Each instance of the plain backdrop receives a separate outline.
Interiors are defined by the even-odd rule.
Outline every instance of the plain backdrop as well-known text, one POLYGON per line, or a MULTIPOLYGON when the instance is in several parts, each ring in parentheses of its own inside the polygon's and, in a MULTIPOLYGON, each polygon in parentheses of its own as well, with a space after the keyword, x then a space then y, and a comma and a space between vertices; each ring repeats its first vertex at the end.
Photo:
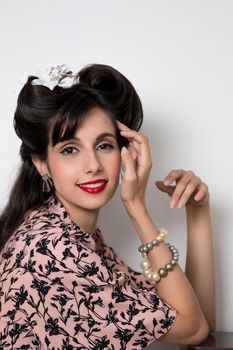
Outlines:
MULTIPOLYGON (((23 73, 33 74, 38 70, 66 62, 75 72, 88 63, 102 63, 111 65, 122 72, 134 85, 142 100, 145 118, 142 130, 150 139, 154 163, 148 187, 148 207, 157 225, 167 228, 169 232, 168 240, 177 246, 181 254, 181 266, 185 261, 186 229, 184 209, 170 209, 167 196, 155 189, 154 181, 165 177, 170 170, 176 168, 191 169, 209 185, 211 196, 215 253, 217 318, 217 330, 233 331, 232 271, 233 263, 232 247, 233 217, 232 155, 233 149, 232 95, 233 89, 233 0, 151 0, 143 1, 135 0, 99 1, 61 0, 24 0, 18 1, 0 0, 0 80, 1 112, 0 137, 0 206, 3 207, 16 173, 19 162, 18 152, 20 143, 14 132, 12 123, 17 97, 16 93, 23 73)), ((127 263, 135 269, 139 269, 138 238, 121 205, 119 188, 115 197, 101 213, 99 224, 107 240, 127 263)), ((159 344, 157 348, 172 349, 173 345, 166 346, 159 344)))

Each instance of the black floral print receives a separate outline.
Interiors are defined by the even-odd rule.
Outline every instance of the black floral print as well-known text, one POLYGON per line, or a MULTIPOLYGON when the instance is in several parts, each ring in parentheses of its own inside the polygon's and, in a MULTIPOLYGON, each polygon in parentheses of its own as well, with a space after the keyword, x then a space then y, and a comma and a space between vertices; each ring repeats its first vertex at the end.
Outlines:
POLYGON ((113 249, 107 246, 99 229, 91 236, 71 221, 65 209, 56 198, 51 197, 41 208, 30 212, 16 232, 11 236, 0 256, 0 350, 24 349, 45 350, 110 349, 122 350, 126 349, 135 350, 144 348, 151 342, 166 333, 175 321, 176 311, 160 299, 156 293, 155 286, 146 281, 142 275, 128 267, 118 258, 113 249))

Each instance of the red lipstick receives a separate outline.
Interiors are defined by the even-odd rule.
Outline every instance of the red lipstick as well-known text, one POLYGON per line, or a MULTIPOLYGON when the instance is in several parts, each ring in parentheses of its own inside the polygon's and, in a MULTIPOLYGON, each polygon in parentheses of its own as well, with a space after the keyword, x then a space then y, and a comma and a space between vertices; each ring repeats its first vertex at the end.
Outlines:
POLYGON ((96 179, 98 180, 90 181, 80 184, 78 184, 78 187, 84 191, 89 193, 94 194, 101 192, 104 190, 107 184, 107 181, 104 179, 96 179))

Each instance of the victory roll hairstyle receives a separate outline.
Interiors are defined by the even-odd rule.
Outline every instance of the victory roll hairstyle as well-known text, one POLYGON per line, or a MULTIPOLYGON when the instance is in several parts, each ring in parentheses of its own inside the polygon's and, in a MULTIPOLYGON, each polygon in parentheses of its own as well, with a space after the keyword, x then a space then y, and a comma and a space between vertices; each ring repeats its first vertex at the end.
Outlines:
MULTIPOLYGON (((41 177, 32 161, 32 156, 45 160, 47 156, 47 149, 50 141, 54 145, 61 141, 72 138, 79 124, 91 108, 98 107, 103 109, 110 117, 117 130, 116 120, 120 121, 132 129, 139 130, 143 120, 143 113, 141 101, 130 81, 114 68, 106 65, 98 64, 94 64, 83 67, 75 77, 73 84, 68 87, 63 87, 59 83, 51 89, 43 85, 36 84, 37 76, 29 76, 18 97, 14 120, 15 131, 22 142, 20 149, 21 165, 17 177, 10 194, 8 202, 0 217, 0 251, 11 234, 15 231, 22 221, 26 212, 39 207, 50 195, 41 191, 41 177)), ((117 132, 119 148, 125 145, 125 141, 117 132)))

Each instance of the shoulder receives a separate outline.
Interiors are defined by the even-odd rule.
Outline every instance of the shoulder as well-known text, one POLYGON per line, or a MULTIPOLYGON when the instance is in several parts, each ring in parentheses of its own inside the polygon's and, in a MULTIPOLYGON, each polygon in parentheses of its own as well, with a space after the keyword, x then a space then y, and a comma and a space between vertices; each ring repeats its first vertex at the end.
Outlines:
POLYGON ((69 236, 69 225, 65 224, 62 219, 63 213, 56 208, 54 201, 48 200, 39 208, 28 211, 19 227, 13 233, 5 245, 4 249, 2 250, 1 255, 0 263, 2 264, 4 260, 11 258, 13 262, 13 260, 20 256, 30 256, 32 250, 34 250, 34 254, 36 253, 38 248, 54 240, 60 240, 61 242, 69 236))

